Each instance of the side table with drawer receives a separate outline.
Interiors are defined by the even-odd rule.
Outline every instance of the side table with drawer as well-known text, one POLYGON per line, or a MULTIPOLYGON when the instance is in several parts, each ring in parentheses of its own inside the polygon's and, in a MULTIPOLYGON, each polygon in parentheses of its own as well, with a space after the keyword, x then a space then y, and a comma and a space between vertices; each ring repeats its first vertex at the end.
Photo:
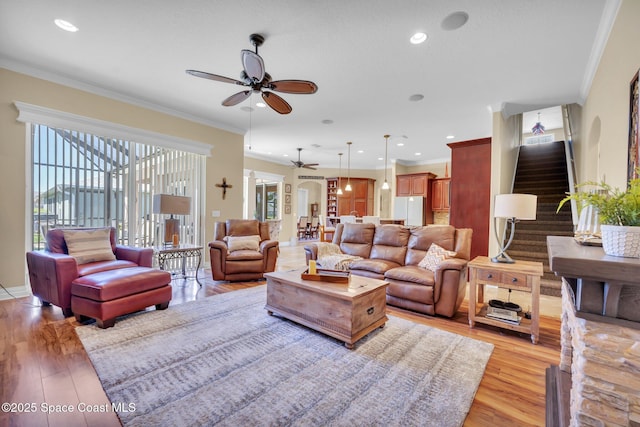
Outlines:
POLYGON ((474 327, 477 322, 529 334, 533 344, 537 344, 539 336, 539 310, 540 278, 543 274, 543 267, 541 262, 516 261, 512 264, 500 263, 493 263, 489 257, 480 256, 468 263, 469 273, 469 321, 470 327, 474 327), (487 306, 484 302, 484 285, 493 285, 501 288, 531 293, 531 319, 526 319, 523 315, 519 324, 511 323, 487 317, 487 306))

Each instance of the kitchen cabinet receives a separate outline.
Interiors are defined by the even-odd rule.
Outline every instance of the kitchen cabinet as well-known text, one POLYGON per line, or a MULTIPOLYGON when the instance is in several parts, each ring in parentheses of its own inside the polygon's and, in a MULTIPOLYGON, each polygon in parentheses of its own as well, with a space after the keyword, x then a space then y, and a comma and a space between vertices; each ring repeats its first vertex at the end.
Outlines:
POLYGON ((450 207, 449 199, 450 195, 450 178, 440 178, 432 181, 432 210, 438 212, 448 212, 450 207))
POLYGON ((396 175, 396 197, 407 197, 418 196, 423 198, 423 202, 424 224, 429 224, 433 223, 432 196, 431 182, 436 178, 436 175, 430 172, 426 172, 422 173, 419 173, 396 175))
POLYGON ((430 187, 430 180, 434 179, 437 175, 430 173, 417 173, 413 174, 396 175, 396 196, 400 197, 413 196, 420 196, 427 197, 430 192, 429 185, 430 187))

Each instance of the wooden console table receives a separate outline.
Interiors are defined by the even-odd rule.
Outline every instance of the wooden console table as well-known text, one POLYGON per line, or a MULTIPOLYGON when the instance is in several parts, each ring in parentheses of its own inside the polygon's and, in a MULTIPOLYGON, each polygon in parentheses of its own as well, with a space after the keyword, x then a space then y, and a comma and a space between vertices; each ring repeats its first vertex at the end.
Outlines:
POLYGON ((495 263, 485 256, 479 256, 468 263, 469 273, 469 321, 470 327, 474 327, 476 323, 483 323, 498 327, 530 334, 532 343, 537 344, 539 337, 539 304, 540 278, 543 274, 543 265, 539 262, 517 261, 513 264, 495 263), (492 285, 502 288, 527 292, 531 294, 531 319, 522 318, 519 324, 514 324, 486 317, 487 308, 484 304, 484 285, 492 285), (478 304, 483 305, 478 312, 478 304))

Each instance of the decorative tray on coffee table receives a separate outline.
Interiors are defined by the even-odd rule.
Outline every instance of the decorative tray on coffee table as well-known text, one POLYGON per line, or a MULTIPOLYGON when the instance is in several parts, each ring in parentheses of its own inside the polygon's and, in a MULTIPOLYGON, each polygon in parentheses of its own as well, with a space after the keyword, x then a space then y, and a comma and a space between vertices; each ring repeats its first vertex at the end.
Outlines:
POLYGON ((349 283, 350 278, 350 274, 348 271, 338 270, 334 270, 318 268, 316 274, 309 274, 308 269, 301 274, 301 278, 304 280, 309 280, 330 282, 337 283, 349 283))

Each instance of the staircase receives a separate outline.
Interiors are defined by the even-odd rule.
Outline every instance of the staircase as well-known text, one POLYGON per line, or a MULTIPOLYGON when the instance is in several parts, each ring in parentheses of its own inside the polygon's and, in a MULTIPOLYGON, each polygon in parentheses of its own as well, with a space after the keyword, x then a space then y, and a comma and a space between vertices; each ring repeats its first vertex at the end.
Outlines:
POLYGON ((537 194, 537 219, 533 221, 521 221, 516 226, 514 239, 508 251, 509 255, 516 260, 525 260, 542 262, 544 267, 544 274, 541 280, 541 294, 560 296, 561 280, 549 268, 547 245, 547 236, 574 236, 574 231, 570 203, 565 204, 560 212, 556 213, 557 206, 569 190, 568 170, 564 142, 560 141, 551 143, 521 146, 517 163, 513 189, 513 193, 537 194))

